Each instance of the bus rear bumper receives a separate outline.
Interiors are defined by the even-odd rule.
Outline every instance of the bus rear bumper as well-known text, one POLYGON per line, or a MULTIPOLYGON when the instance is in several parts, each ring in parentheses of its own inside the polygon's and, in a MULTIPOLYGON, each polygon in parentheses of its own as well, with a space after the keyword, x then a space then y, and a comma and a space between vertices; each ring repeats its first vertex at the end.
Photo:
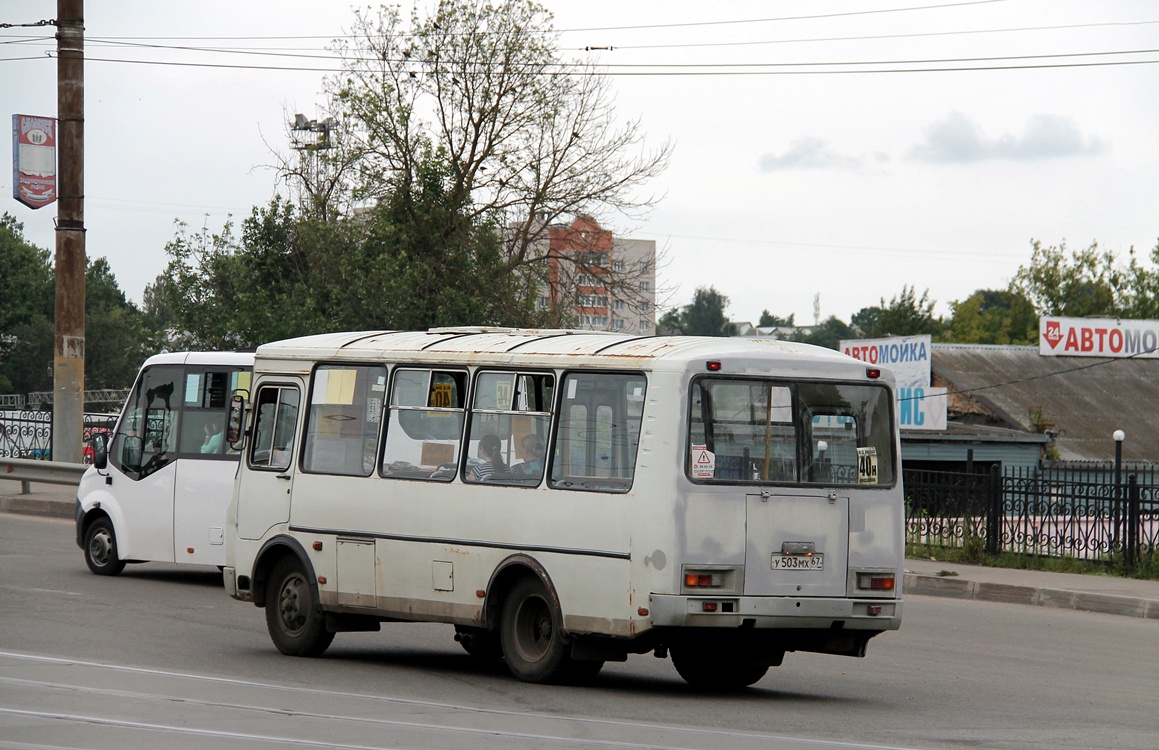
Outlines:
POLYGON ((866 598, 768 597, 709 597, 653 594, 650 598, 649 616, 653 627, 792 629, 841 629, 882 631, 899 629, 903 604, 900 599, 866 598))

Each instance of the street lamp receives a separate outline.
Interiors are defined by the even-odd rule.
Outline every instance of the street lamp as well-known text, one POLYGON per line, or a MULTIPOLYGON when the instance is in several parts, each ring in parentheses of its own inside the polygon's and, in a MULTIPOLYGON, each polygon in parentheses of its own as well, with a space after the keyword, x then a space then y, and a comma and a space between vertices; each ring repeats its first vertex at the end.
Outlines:
POLYGON ((1122 503, 1121 478, 1122 446, 1125 439, 1125 434, 1123 430, 1115 430, 1112 436, 1115 443, 1114 486, 1114 503, 1113 507, 1114 529, 1112 544, 1112 549, 1119 540, 1121 522, 1120 507, 1122 503))

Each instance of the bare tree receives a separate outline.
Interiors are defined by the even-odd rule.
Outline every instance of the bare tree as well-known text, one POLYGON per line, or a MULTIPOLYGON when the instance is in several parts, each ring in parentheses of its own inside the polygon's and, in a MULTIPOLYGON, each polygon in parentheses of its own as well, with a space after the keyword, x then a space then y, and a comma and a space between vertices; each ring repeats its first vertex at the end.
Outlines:
MULTIPOLYGON (((657 200, 640 189, 666 167, 672 148, 668 142, 648 151, 638 121, 617 122, 608 81, 592 64, 562 58, 549 11, 531 0, 508 0, 494 5, 478 0, 441 0, 428 17, 415 11, 406 25, 395 7, 357 14, 351 36, 335 43, 345 71, 326 83, 331 106, 351 143, 344 153, 357 156, 358 178, 351 195, 353 201, 373 201, 412 192, 431 161, 445 166, 447 210, 433 219, 416 211, 413 218, 426 234, 451 242, 470 227, 490 226, 504 238, 503 263, 514 273, 556 288, 552 296, 558 300, 580 293, 576 278, 599 278, 603 287, 623 298, 632 296, 639 269, 599 265, 599 255, 578 235, 569 242, 549 242, 549 232, 571 226, 575 217, 590 216, 609 228, 615 218, 642 219, 657 200)), ((569 305, 560 303, 556 322, 564 322, 569 305)))

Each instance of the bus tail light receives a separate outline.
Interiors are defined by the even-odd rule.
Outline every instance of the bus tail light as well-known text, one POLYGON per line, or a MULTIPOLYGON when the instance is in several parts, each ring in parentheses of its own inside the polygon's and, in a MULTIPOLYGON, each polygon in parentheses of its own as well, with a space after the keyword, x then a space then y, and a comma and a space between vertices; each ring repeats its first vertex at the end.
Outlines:
POLYGON ((895 577, 892 573, 888 574, 878 573, 859 573, 857 577, 857 585, 859 590, 886 591, 893 591, 895 587, 895 577))
POLYGON ((686 571, 684 578, 684 583, 686 588, 720 588, 722 584, 721 579, 721 574, 718 572, 704 572, 686 571))

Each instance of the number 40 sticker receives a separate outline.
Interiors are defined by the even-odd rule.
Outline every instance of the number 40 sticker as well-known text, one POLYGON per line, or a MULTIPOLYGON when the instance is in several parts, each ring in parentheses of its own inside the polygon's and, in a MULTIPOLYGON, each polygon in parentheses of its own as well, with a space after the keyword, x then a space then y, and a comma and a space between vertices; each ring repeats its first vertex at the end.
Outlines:
POLYGON ((858 484, 878 484, 878 463, 876 449, 873 447, 857 447, 858 465, 858 484))

